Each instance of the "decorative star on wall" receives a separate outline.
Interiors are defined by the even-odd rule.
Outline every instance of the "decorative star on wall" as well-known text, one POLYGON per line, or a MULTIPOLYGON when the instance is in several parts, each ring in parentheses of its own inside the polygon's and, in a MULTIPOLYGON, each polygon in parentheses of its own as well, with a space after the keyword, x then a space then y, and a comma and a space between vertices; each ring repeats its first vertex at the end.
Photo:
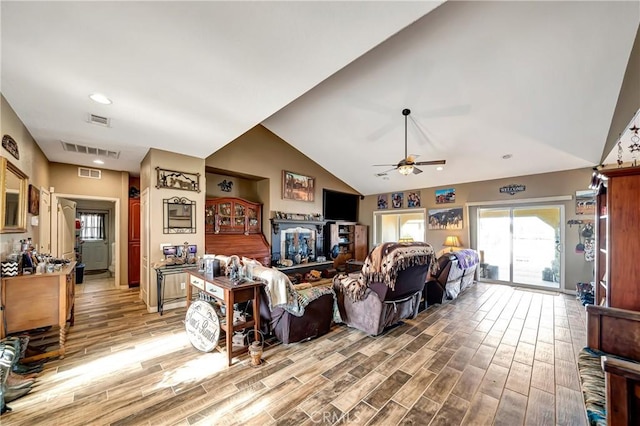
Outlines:
POLYGON ((639 129, 640 131, 640 129, 635 123, 634 126, 628 129, 630 130, 636 134, 637 136, 639 129))

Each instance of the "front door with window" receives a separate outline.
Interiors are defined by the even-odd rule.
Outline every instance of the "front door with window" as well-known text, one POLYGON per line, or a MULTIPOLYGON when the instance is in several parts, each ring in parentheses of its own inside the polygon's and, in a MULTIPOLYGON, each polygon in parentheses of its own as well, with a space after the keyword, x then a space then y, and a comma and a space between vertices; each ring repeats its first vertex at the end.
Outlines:
POLYGON ((109 263, 109 245, 106 232, 106 225, 108 222, 108 214, 104 212, 79 212, 79 218, 82 225, 81 231, 79 236, 82 242, 81 246, 82 260, 87 271, 103 270, 107 270, 109 263))
POLYGON ((562 277, 562 260, 561 251, 563 206, 520 206, 514 207, 477 208, 477 245, 481 255, 480 278, 517 284, 554 288, 560 288, 562 277))

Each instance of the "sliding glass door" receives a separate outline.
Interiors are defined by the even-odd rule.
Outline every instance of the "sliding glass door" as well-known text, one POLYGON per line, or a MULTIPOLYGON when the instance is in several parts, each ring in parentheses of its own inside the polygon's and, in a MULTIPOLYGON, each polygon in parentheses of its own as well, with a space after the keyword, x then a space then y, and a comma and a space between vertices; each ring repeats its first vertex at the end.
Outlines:
POLYGON ((481 253, 480 278, 507 282, 515 284, 556 288, 560 287, 562 263, 561 251, 563 206, 521 206, 517 207, 477 208, 477 237, 478 249, 481 253))

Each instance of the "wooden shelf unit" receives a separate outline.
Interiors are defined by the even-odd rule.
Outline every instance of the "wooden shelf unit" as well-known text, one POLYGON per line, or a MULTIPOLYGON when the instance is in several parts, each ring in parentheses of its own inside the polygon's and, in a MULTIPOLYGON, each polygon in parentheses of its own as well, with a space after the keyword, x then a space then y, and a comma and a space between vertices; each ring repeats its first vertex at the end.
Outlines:
POLYGON ((637 199, 640 192, 640 167, 619 169, 601 170, 597 180, 596 211, 596 237, 595 246, 596 250, 595 273, 595 304, 603 306, 640 311, 640 263, 636 259, 640 251, 640 239, 637 232, 640 221, 640 204, 637 199))
POLYGON ((329 254, 334 246, 339 246, 339 254, 344 255, 345 260, 352 259, 356 261, 364 261, 368 253, 368 231, 366 225, 359 225, 353 222, 337 222, 328 224, 328 252, 329 254))

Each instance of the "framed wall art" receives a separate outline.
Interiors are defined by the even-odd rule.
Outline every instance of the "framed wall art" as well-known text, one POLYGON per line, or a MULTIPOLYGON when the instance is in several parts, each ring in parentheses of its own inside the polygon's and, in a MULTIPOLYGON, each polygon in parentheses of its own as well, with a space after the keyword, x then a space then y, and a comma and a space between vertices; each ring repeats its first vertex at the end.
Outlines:
POLYGON ((379 194, 377 197, 377 209, 388 209, 388 194, 379 194))
POLYGON ((454 207, 456 208, 430 209, 428 212, 428 230, 458 230, 463 228, 463 207, 454 207))
POLYGON ((31 214, 36 216, 39 215, 40 190, 33 185, 29 184, 28 197, 28 212, 31 214))
POLYGON ((446 189, 436 190, 435 193, 436 204, 449 203, 454 203, 455 201, 455 188, 450 188, 446 189))
POLYGON ((421 203, 420 192, 409 192, 407 198, 407 206, 408 208, 412 208, 421 207, 421 203))
POLYGON ((595 208, 596 204, 594 192, 593 190, 582 190, 580 191, 576 191, 576 215, 586 215, 595 216, 595 208))
POLYGON ((185 190, 189 191, 200 192, 200 187, 199 183, 200 173, 191 173, 165 169, 156 167, 157 175, 157 181, 156 188, 164 188, 185 190))
POLYGON ((167 234, 180 233, 196 233, 196 213, 195 209, 196 205, 195 201, 190 200, 186 198, 174 197, 172 198, 163 200, 164 208, 163 216, 164 222, 163 233, 167 234))
POLYGON ((315 202, 315 179, 316 178, 289 171, 283 170, 282 175, 282 198, 299 201, 311 202, 315 202))
POLYGON ((401 208, 403 207, 403 203, 404 193, 400 192, 396 192, 398 193, 394 193, 391 195, 391 199, 392 207, 395 208, 401 208))

